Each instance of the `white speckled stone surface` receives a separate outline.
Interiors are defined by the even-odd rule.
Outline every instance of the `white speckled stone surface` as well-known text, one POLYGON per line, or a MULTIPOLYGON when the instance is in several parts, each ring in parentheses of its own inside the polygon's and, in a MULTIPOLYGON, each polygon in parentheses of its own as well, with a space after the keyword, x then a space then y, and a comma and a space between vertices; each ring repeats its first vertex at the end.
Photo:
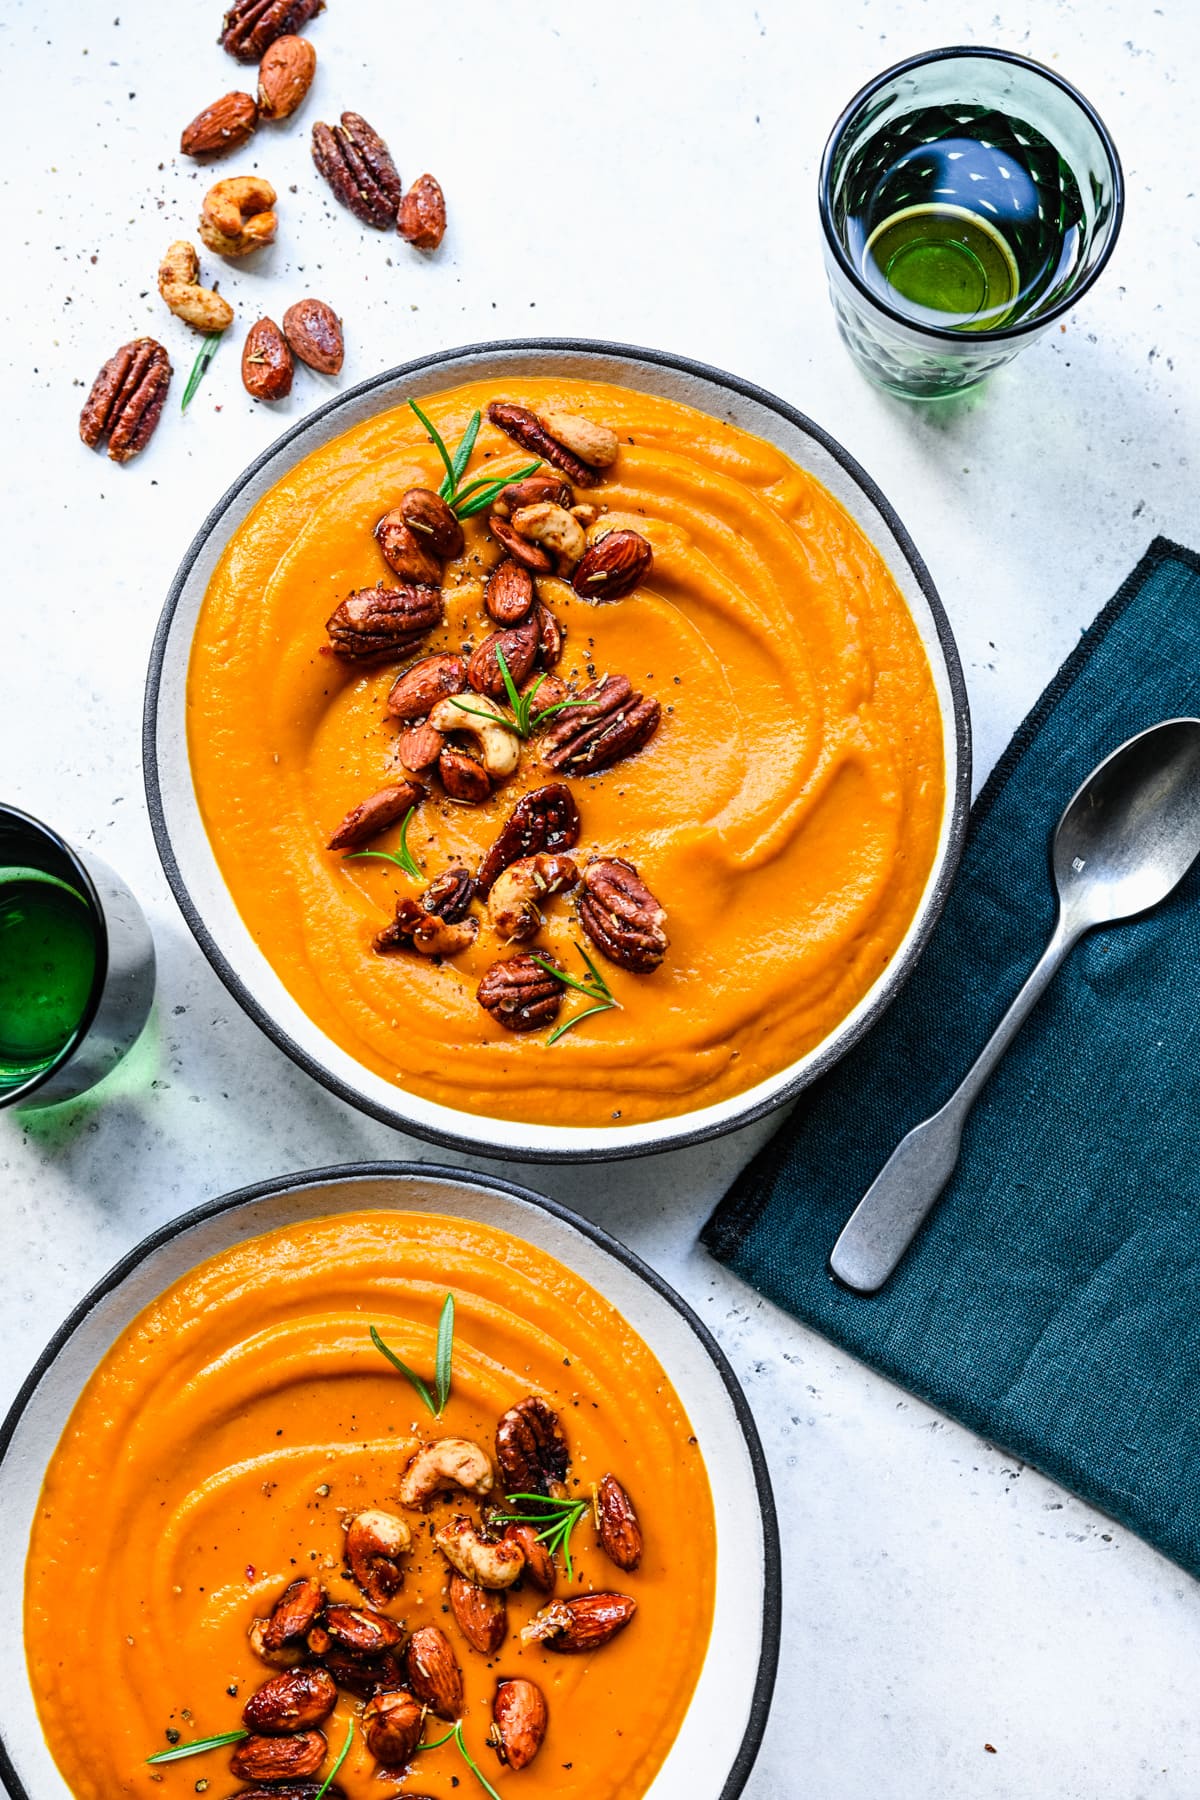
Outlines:
MULTIPOLYGON (((454 8, 336 0, 312 31, 322 67, 303 118, 260 135, 229 167, 261 167, 281 190, 280 242, 254 265, 221 272, 243 323, 316 291, 346 315, 349 350, 342 385, 437 346, 526 333, 603 336, 688 352, 758 380, 814 415, 866 463, 903 515, 939 583, 968 671, 981 779, 1029 703, 1157 530, 1200 544, 1195 488, 1199 329, 1196 66, 1200 18, 1184 0, 1025 0, 982 8, 944 0, 609 1, 603 8, 461 0, 454 8), (1105 115, 1124 155, 1130 195, 1124 237, 1107 276, 1066 325, 978 394, 936 412, 917 410, 866 388, 838 347, 821 271, 813 183, 826 128, 846 97, 880 67, 918 50, 953 41, 991 42, 1040 56, 1077 81, 1105 115), (384 129, 407 177, 432 167, 448 191, 452 223, 443 253, 428 263, 328 203, 309 166, 307 125, 351 105, 384 129)), ((0 22, 7 312, 3 356, 7 513, 0 692, 2 791, 118 865, 146 901, 160 953, 160 996, 148 1038, 94 1101, 0 1120, 7 1273, 0 1386, 9 1395, 58 1319, 112 1260, 147 1230, 206 1196, 278 1172, 357 1158, 430 1155, 327 1097, 260 1037, 217 983, 185 930, 158 871, 138 769, 141 687, 152 630, 175 563, 210 502, 270 438, 332 387, 303 371, 287 404, 257 409, 239 389, 237 348, 223 350, 186 421, 176 403, 197 342, 159 306, 153 272, 168 239, 189 232, 209 175, 174 154, 180 128, 202 104, 244 80, 214 44, 221 0, 9 0, 0 22), (97 367, 119 342, 148 331, 167 342, 178 371, 168 413, 148 455, 120 471, 75 441, 76 413, 97 367)), ((696 1229, 734 1171, 767 1132, 629 1167, 507 1170, 604 1222, 675 1280, 719 1336, 748 1388, 777 1485, 786 1549, 786 1612, 780 1687, 750 1800, 1029 1800, 1190 1800, 1200 1789, 1195 1696, 1200 1598, 1192 1579, 1076 1501, 870 1374, 757 1299, 695 1248, 696 1229)))

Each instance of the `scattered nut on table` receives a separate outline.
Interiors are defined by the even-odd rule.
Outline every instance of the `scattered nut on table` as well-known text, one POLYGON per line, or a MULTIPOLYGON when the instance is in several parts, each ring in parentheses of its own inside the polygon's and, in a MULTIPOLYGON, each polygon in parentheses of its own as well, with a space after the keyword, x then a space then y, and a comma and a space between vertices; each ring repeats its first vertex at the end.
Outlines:
POLYGON ((271 318, 263 317, 251 327, 244 344, 241 365, 243 385, 255 400, 276 401, 286 397, 291 391, 294 373, 294 364, 290 348, 278 325, 271 318))
POLYGON ((208 192, 202 205, 198 229, 202 241, 211 251, 228 259, 240 258, 273 241, 278 226, 274 208, 277 196, 272 184, 258 176, 232 178, 218 182, 208 192))
POLYGON ((314 79, 317 63, 316 51, 308 40, 295 35, 286 35, 276 39, 267 49, 260 64, 258 82, 258 109, 262 119, 283 120, 296 112, 306 97, 314 79))
POLYGON ((182 132, 180 147, 182 154, 196 158, 221 155, 239 147, 251 137, 257 126, 259 109, 253 97, 245 92, 235 91, 223 96, 202 110, 182 132))
POLYGON ((109 460, 123 464, 144 449, 155 429, 162 412, 172 372, 170 360, 164 347, 152 338, 139 338, 121 347, 103 366, 92 386, 80 416, 80 438, 93 449, 107 436, 109 460))
POLYGON ((283 315, 282 331, 294 355, 309 367, 322 374, 336 374, 340 372, 344 359, 344 336, 341 322, 330 306, 315 297, 307 297, 290 306, 283 315))
POLYGON ((258 62, 271 44, 284 35, 296 32, 324 10, 325 0, 233 0, 224 16, 219 41, 222 47, 238 61, 248 63, 258 62))
POLYGON ((214 290, 199 285, 199 257, 193 246, 185 240, 178 240, 170 245, 161 262, 158 273, 159 292, 170 311, 197 331, 207 334, 222 332, 233 322, 233 307, 214 290))
POLYGON ((435 250, 441 244, 446 228, 446 210, 444 194, 439 184, 431 174, 425 173, 414 182, 401 201, 397 217, 397 226, 401 236, 416 248, 426 251, 435 250))

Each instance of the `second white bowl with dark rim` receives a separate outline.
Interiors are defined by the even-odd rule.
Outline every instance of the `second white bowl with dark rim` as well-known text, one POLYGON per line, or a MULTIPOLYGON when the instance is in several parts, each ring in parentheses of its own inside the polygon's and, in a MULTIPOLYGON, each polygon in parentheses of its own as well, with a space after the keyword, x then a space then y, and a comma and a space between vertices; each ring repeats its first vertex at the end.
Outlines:
POLYGON ((295 1062, 340 1097, 387 1124, 462 1151, 531 1160, 583 1162, 662 1151, 727 1133, 787 1103, 825 1072, 876 1019, 909 974, 942 907, 961 851, 970 795, 970 724, 965 685, 951 630, 928 571, 895 511, 860 465, 825 431, 773 394, 712 367, 660 352, 587 341, 519 341, 446 350, 388 371, 344 393, 287 431, 245 471, 215 506, 191 545, 172 585, 155 638, 146 691, 143 750, 150 817, 163 866, 185 919, 210 962, 237 1002, 295 1062), (930 663, 943 726, 945 801, 936 854, 918 907, 894 958, 861 1000, 816 1047, 766 1080, 718 1103, 659 1121, 599 1128, 533 1124, 463 1112, 403 1090, 365 1067, 317 1027, 287 990, 242 920, 213 854, 195 795, 187 749, 186 690, 192 639, 207 587, 226 544, 264 494, 310 453, 375 414, 456 384, 494 378, 498 385, 536 374, 608 381, 690 405, 767 440, 824 483, 882 554, 910 610, 930 663))
POLYGON ((427 1211, 508 1231, 558 1259, 618 1309, 654 1353, 680 1398, 705 1460, 714 1506, 717 1563, 713 1628, 698 1683, 678 1734, 644 1800, 734 1800, 746 1783, 765 1729, 778 1660, 781 1607, 779 1540, 773 1497, 757 1431, 736 1377, 713 1338, 684 1301, 657 1274, 614 1238, 550 1201, 498 1179, 433 1166, 380 1163, 302 1172, 240 1190, 183 1215, 144 1239, 84 1298, 37 1360, 0 1430, 0 1510, 9 1533, 10 1554, 0 1561, 0 1777, 12 1800, 73 1800, 41 1734, 26 1669, 23 1607, 25 1550, 48 1463, 83 1388, 120 1333, 165 1289, 220 1252, 277 1228, 361 1210, 427 1211))

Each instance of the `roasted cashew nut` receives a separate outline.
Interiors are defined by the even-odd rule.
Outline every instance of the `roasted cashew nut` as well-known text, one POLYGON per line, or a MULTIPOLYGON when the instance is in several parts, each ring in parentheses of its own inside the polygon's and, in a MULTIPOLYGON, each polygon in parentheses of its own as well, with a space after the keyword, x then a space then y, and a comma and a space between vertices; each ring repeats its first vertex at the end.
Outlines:
POLYGON ((503 722, 505 716, 500 708, 486 696, 473 692, 466 695, 440 700, 428 715, 428 725, 446 735, 456 734, 466 737, 474 743, 484 770, 493 781, 502 780, 513 773, 519 762, 519 739, 503 722))
POLYGON ((260 1617, 253 1620, 248 1631, 248 1637, 252 1650, 265 1663, 280 1670, 292 1668, 304 1661, 305 1649, 304 1644, 289 1644, 270 1650, 263 1641, 270 1622, 268 1618, 260 1617))
POLYGON ((411 1532, 406 1522, 396 1515, 381 1510, 369 1509, 352 1518, 346 1526, 346 1553, 353 1578, 372 1607, 380 1608, 396 1595, 404 1581, 399 1559, 410 1549, 411 1532))
POLYGON ((397 1495, 406 1507, 423 1507, 435 1494, 456 1489, 479 1496, 489 1493, 493 1485, 493 1473, 490 1459, 482 1448, 470 1440, 449 1437, 427 1442, 413 1455, 401 1478, 397 1495))
POLYGON ((277 219, 274 210, 276 194, 270 183, 256 176, 225 179, 215 184, 208 192, 202 205, 198 229, 202 242, 212 251, 226 258, 241 257, 272 241, 276 235, 277 219))
POLYGON ((564 563, 572 567, 581 560, 587 546, 584 528, 569 510, 551 501, 544 501, 520 508, 511 515, 511 526, 521 537, 540 545, 564 563))
POLYGON ((607 426, 600 425, 578 414, 563 410, 556 409, 543 411, 538 415, 543 426, 557 441, 586 463, 598 468, 608 468, 618 459, 620 443, 616 432, 607 426))
POLYGON ((497 879, 490 892, 487 905, 488 922, 501 938, 511 941, 526 941, 534 937, 544 922, 540 906, 549 896, 573 888, 579 880, 579 871, 571 857, 542 854, 520 859, 509 865, 497 879))
POLYGON ((198 284, 199 258, 190 242, 179 240, 170 245, 160 264, 158 275, 159 292, 169 309, 178 317, 198 331, 208 334, 224 331, 233 322, 234 314, 232 306, 216 292, 198 284))
POLYGON ((525 1566, 524 1548, 510 1540, 490 1541, 484 1538, 466 1515, 458 1514, 451 1519, 434 1534, 434 1541, 453 1568, 466 1579, 481 1587, 491 1590, 506 1590, 518 1580, 525 1566))

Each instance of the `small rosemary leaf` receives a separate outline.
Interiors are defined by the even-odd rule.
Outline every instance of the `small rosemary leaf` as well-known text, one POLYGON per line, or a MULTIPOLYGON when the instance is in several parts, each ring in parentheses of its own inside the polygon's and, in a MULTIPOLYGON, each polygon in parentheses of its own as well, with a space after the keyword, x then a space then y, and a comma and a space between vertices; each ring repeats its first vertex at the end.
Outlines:
POLYGON ((616 1002, 610 1000, 606 1000, 572 1017, 557 1027, 546 1041, 546 1047, 551 1047, 567 1032, 590 1017, 615 1009, 616 1002))
POLYGON ((605 977, 591 956, 580 944, 576 943, 576 947, 591 976, 604 994, 616 1003, 605 977))
POLYGON ((223 333, 218 332, 207 335, 196 358, 182 397, 181 412, 186 412, 188 405, 195 394, 222 340, 223 333))
POLYGON ((481 424, 481 413, 476 409, 453 458, 453 472, 455 492, 470 460, 481 424))
POLYGON ((441 435, 414 399, 410 398, 409 405, 431 438, 444 465, 449 482, 449 493, 453 494, 455 482, 453 464, 445 443, 441 435))
POLYGON ((522 708, 522 699, 512 677, 502 650, 497 645, 496 650, 497 661, 502 677, 509 702, 515 713, 520 719, 522 708))
POLYGON ((527 735, 522 732, 518 723, 507 718, 467 705, 459 698, 455 696, 454 701, 456 708, 467 714, 485 719, 504 728, 512 731, 519 736, 527 735))
POLYGON ((492 1800, 502 1800, 501 1796, 482 1772, 466 1748, 461 1721, 455 1725, 453 1734, 455 1738, 457 1747, 464 1760, 478 1781, 492 1800))
POLYGON ((323 1800, 327 1792, 345 1760, 353 1741, 355 1728, 352 1720, 347 1727, 347 1734, 340 1751, 333 1765, 318 1791, 315 1800, 323 1800))
POLYGON ((468 499, 485 489, 500 490, 533 473, 542 466, 541 460, 536 460, 519 468, 514 472, 500 476, 490 474, 478 476, 459 491, 457 497, 460 502, 468 499))
POLYGON ((455 1306, 454 1295, 448 1292, 445 1299, 440 1316, 436 1351, 435 1372, 438 1418, 443 1413, 451 1391, 455 1306))
POLYGON ((145 1760, 150 1764, 168 1763, 243 1740, 251 1734, 245 1728, 189 1742, 155 1754, 145 1760))
POLYGON ((413 1370, 394 1352, 383 1341, 376 1327, 372 1325, 370 1329, 370 1336, 375 1346, 394 1367, 408 1379, 429 1411, 436 1417, 438 1409, 428 1388, 420 1376, 413 1370))
POLYGON ((595 988, 576 978, 536 953, 530 952, 531 960, 543 967, 546 971, 567 985, 585 994, 589 999, 596 1000, 608 998, 606 991, 597 992, 595 988))

